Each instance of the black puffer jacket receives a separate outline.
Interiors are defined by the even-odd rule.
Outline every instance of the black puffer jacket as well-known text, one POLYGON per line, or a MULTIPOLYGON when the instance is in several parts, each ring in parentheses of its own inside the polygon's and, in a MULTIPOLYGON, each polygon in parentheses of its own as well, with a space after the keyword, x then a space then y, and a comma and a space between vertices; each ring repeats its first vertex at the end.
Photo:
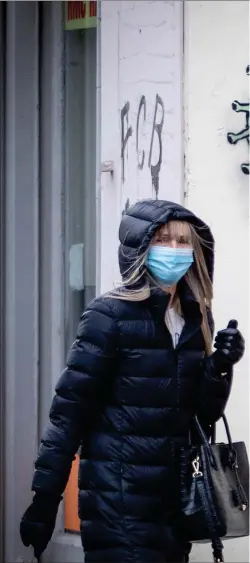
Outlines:
MULTIPOLYGON (((196 410, 205 423, 211 423, 221 416, 230 393, 231 375, 222 379, 214 372, 209 358, 205 359, 204 342, 201 330, 201 315, 198 306, 183 280, 178 284, 185 321, 185 326, 177 348, 173 349, 171 337, 164 323, 164 317, 169 297, 158 290, 152 290, 150 298, 142 302, 129 302, 104 296, 93 301, 81 318, 77 338, 70 351, 66 368, 58 382, 50 413, 50 421, 40 447, 32 489, 38 493, 42 491, 61 494, 66 486, 73 458, 81 442, 82 447, 79 480, 79 512, 82 523, 81 530, 86 562, 157 563, 182 559, 180 553, 185 549, 178 542, 171 525, 178 487, 175 452, 178 445, 187 439, 192 414, 196 410)), ((137 256, 138 250, 143 251, 148 245, 157 227, 171 219, 183 219, 193 224, 210 244, 204 251, 211 279, 213 272, 213 240, 209 229, 189 211, 177 205, 161 201, 146 201, 134 205, 123 218, 120 230, 120 271, 125 272, 137 256)))

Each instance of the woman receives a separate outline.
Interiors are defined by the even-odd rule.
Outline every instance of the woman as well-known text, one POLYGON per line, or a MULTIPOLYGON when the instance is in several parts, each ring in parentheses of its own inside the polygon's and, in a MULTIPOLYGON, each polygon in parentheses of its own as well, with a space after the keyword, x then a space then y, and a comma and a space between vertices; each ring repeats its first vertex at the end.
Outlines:
POLYGON ((208 227, 188 210, 176 204, 163 201, 147 200, 134 204, 123 217, 120 228, 119 262, 123 281, 122 287, 93 301, 82 316, 76 339, 69 353, 67 366, 58 382, 50 413, 50 420, 40 445, 32 487, 35 495, 21 522, 21 536, 24 544, 33 546, 37 558, 44 551, 53 533, 58 506, 69 476, 73 458, 81 444, 81 456, 79 476, 79 514, 86 563, 159 563, 187 561, 190 547, 181 543, 174 525, 178 495, 178 446, 187 442, 193 414, 197 413, 202 424, 207 428, 222 416, 230 393, 233 366, 244 354, 244 341, 234 321, 216 336, 215 353, 211 353, 213 325, 211 309, 213 269, 213 238, 208 227))

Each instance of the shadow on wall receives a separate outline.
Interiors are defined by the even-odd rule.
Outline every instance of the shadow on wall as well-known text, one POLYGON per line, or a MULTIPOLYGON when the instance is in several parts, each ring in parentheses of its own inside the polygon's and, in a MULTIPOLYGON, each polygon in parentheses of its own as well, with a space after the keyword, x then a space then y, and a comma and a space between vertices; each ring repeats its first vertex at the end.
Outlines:
MULTIPOLYGON (((242 103, 236 100, 232 104, 232 108, 234 112, 240 113, 240 112, 245 114, 245 126, 242 130, 237 133, 229 132, 227 135, 227 139, 229 143, 234 145, 238 143, 239 141, 246 140, 249 146, 249 114, 250 102, 242 103)), ((241 164, 241 169, 243 173, 249 175, 249 162, 241 164)), ((246 69, 246 74, 249 75, 250 73, 250 65, 248 65, 246 69)))

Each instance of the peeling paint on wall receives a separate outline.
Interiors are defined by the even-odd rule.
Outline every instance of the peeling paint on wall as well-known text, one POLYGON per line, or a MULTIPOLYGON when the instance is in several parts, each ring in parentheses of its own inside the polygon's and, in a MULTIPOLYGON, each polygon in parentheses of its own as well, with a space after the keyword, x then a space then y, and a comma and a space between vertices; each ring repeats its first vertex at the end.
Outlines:
MULTIPOLYGON (((243 140, 246 140, 249 146, 250 137, 249 132, 249 120, 250 102, 242 103, 236 100, 232 104, 232 109, 236 112, 245 114, 245 127, 237 133, 229 132, 227 135, 227 139, 229 143, 234 145, 243 140)), ((249 175, 249 162, 241 163, 241 169, 243 173, 249 175)), ((248 65, 246 69, 246 74, 249 75, 250 73, 250 65, 248 65)))

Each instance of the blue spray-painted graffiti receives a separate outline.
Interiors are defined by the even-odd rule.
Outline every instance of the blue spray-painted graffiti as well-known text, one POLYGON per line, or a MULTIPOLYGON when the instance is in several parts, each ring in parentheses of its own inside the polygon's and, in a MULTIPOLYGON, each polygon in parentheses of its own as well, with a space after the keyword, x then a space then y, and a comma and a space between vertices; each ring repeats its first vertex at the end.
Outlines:
MULTIPOLYGON (((238 143, 239 141, 246 140, 249 146, 250 139, 249 122, 250 103, 242 103, 236 100, 232 104, 232 108, 235 112, 240 113, 240 112, 245 114, 245 127, 237 133, 229 132, 227 135, 227 139, 229 143, 234 145, 238 143)), ((241 163, 241 169, 243 173, 249 175, 249 162, 241 163)), ((248 76, 250 73, 250 65, 248 65, 246 71, 248 76)))

